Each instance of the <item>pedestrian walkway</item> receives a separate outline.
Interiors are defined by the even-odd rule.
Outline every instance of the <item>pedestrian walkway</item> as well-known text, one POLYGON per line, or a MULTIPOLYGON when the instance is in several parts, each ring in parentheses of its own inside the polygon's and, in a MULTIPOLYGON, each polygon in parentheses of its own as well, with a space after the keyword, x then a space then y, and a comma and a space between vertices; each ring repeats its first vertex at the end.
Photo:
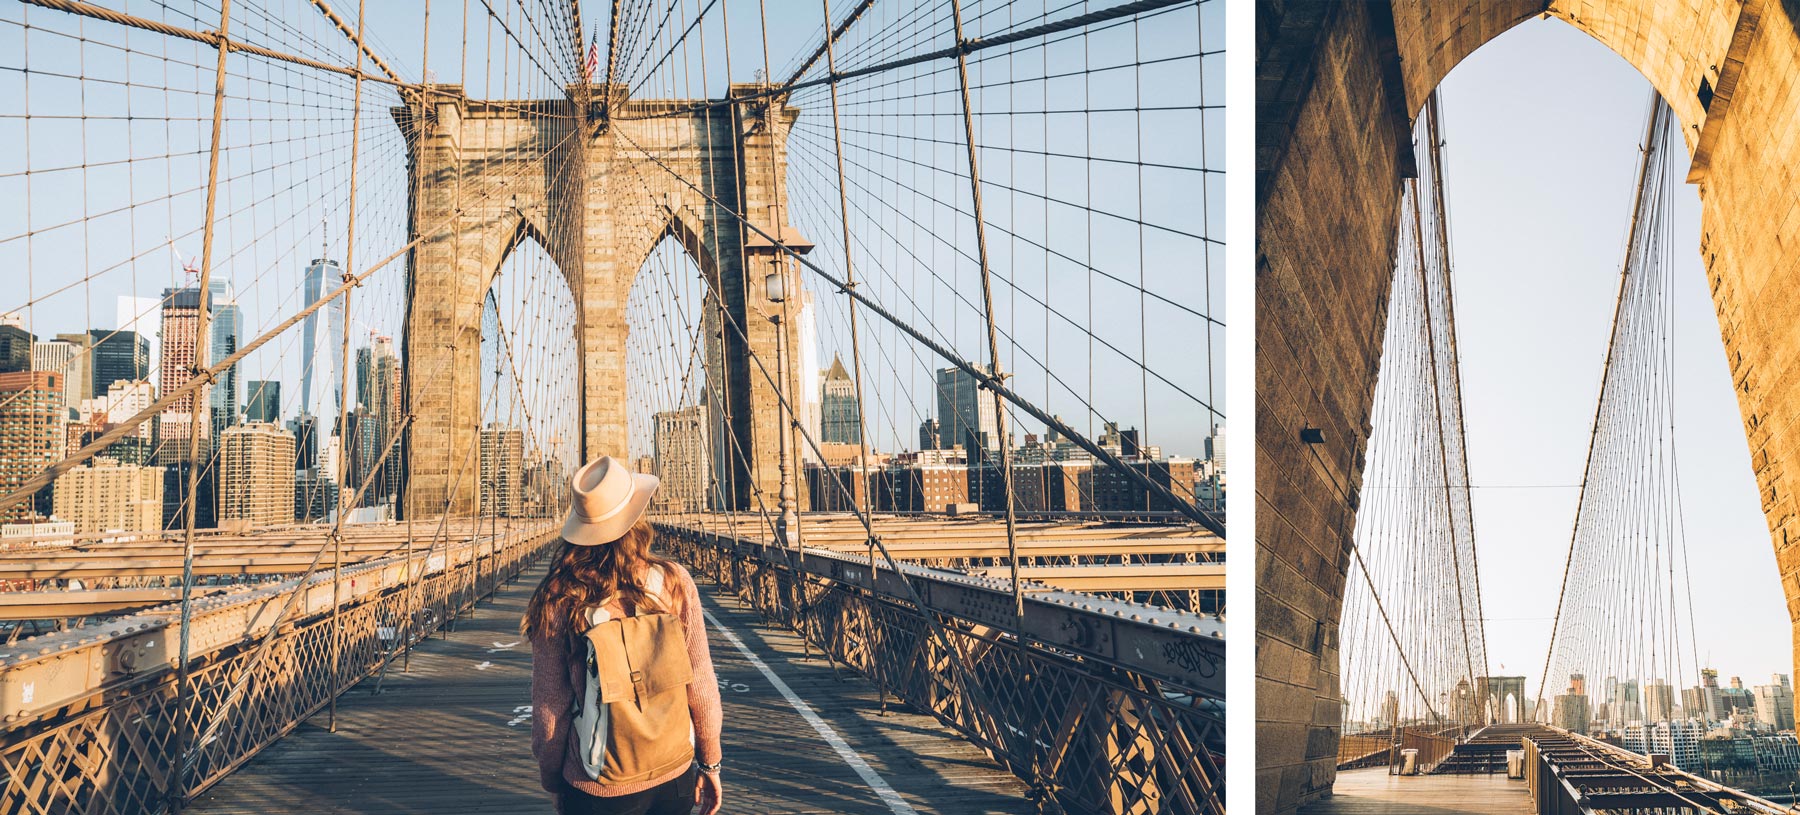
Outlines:
POLYGON ((1407 776, 1391 775, 1386 766, 1339 772, 1331 796, 1306 805, 1300 809, 1302 815, 1456 815, 1479 813, 1483 815, 1528 815, 1535 812, 1524 781, 1508 779, 1504 774, 1478 775, 1429 775, 1407 776))
MULTIPOLYGON (((457 629, 416 648, 408 671, 390 670, 378 696, 372 678, 340 698, 337 732, 328 732, 326 715, 318 714, 201 796, 188 809, 196 815, 246 815, 275 812, 340 813, 481 813, 549 811, 549 799, 539 788, 530 750, 530 649, 516 629, 527 598, 542 572, 540 566, 459 623, 457 629)), ((972 815, 1031 812, 1022 783, 928 716, 894 710, 879 716, 875 689, 859 677, 802 654, 801 642, 787 631, 772 629, 730 597, 718 598, 703 583, 711 646, 724 701, 725 811, 764 813, 951 813, 972 815)))

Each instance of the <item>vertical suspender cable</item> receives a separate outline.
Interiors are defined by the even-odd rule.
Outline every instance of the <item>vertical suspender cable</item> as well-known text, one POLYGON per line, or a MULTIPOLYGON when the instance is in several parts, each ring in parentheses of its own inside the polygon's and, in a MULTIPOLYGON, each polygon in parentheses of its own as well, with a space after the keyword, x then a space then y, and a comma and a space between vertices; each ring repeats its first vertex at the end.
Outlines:
MULTIPOLYGON (((1453 508, 1446 432, 1444 426, 1442 391, 1438 361, 1439 353, 1432 324, 1430 291, 1425 250, 1426 239, 1422 221, 1423 204, 1416 196, 1412 214, 1414 223, 1421 295, 1425 303, 1424 316, 1427 358, 1429 362, 1431 394, 1438 446, 1440 471, 1444 481, 1444 509, 1450 529, 1450 544, 1466 663, 1469 677, 1475 676, 1468 641, 1468 617, 1463 594, 1463 581, 1456 537, 1456 515, 1453 508)), ((1427 105, 1430 138, 1436 139, 1435 92, 1427 105)), ((1437 187, 1439 177, 1433 173, 1434 198, 1441 199, 1442 189, 1437 187)))
MULTIPOLYGON (((967 72, 967 47, 962 18, 961 0, 951 0, 962 111, 967 150, 981 284, 991 365, 990 375, 996 383, 1003 383, 1007 375, 1001 371, 997 328, 994 316, 990 263, 987 246, 980 179, 967 72)), ((993 394, 996 417, 996 446, 1005 503, 1005 522, 1015 615, 1023 617, 1023 609, 1016 539, 1016 520, 1005 400, 996 389, 993 394)))
MULTIPOLYGON (((831 77, 829 85, 841 222, 844 244, 845 288, 853 290, 856 286, 850 227, 848 223, 848 208, 835 55, 835 48, 829 0, 821 0, 826 30, 825 46, 828 71, 831 77)), ((861 490, 853 489, 851 500, 860 503, 865 514, 871 512, 868 476, 871 455, 867 440, 866 415, 863 402, 864 394, 856 301, 848 298, 847 302, 857 413, 859 458, 851 477, 861 484, 861 490)), ((872 538, 867 547, 871 566, 870 585, 875 585, 875 548, 872 538)))
MULTIPOLYGON (((329 696, 328 730, 335 733, 337 726, 337 696, 343 646, 341 613, 342 595, 342 526, 351 507, 346 505, 345 486, 348 462, 354 443, 348 423, 348 411, 352 288, 343 292, 343 326, 341 345, 337 431, 339 443, 338 464, 334 487, 337 511, 331 534, 334 561, 333 588, 331 671, 328 690, 329 696)), ((353 283, 357 206, 357 174, 360 144, 360 119, 363 84, 361 74, 366 18, 366 0, 359 0, 357 31, 357 72, 353 97, 352 132, 347 208, 346 243, 343 283, 353 283)))
MULTIPOLYGON (((1585 462, 1581 488, 1578 492, 1576 517, 1572 526, 1570 549, 1566 556, 1557 608, 1553 618, 1552 634, 1539 684, 1537 710, 1542 711, 1547 678, 1556 650, 1556 643, 1565 601, 1569 590, 1568 580, 1575 554, 1588 483, 1593 474, 1594 454, 1606 401, 1606 392, 1614 355, 1610 342, 1609 349, 1602 371, 1593 432, 1585 462)), ((1657 90, 1651 89, 1653 112, 1647 125, 1634 200, 1632 221, 1628 230, 1627 255, 1621 271, 1611 342, 1616 344, 1624 299, 1636 247, 1630 237, 1636 234, 1645 182, 1650 170, 1651 151, 1656 127, 1659 122, 1662 103, 1657 96, 1657 90)))
MULTIPOLYGON (((810 659, 810 644, 805 617, 801 613, 806 604, 805 550, 799 528, 798 496, 800 472, 790 472, 790 451, 796 460, 791 463, 791 470, 799 471, 799 422, 790 398, 782 397, 777 406, 778 417, 785 411, 785 419, 778 420, 777 432, 781 434, 778 446, 783 493, 778 496, 779 528, 790 538, 781 542, 786 546, 791 542, 789 557, 795 559, 796 623, 802 634, 803 653, 810 659), (792 530, 787 523, 790 511, 793 515, 792 530)), ((766 139, 768 143, 771 226, 776 235, 777 250, 773 257, 783 281, 783 289, 787 288, 789 264, 783 249, 785 237, 786 217, 781 208, 781 172, 776 150, 778 131, 776 106, 785 103, 787 96, 781 95, 765 98, 763 106, 766 139)), ((781 302, 776 339, 778 396, 791 393, 790 387, 798 383, 786 368, 793 356, 789 348, 788 362, 783 364, 783 348, 788 332, 792 330, 788 312, 790 302, 800 292, 786 292, 781 302)), ((763 63, 763 82, 772 85, 768 44, 766 3, 759 0, 759 17, 763 63)), ((748 352, 750 340, 745 332, 744 339, 748 352)))
MULTIPOLYGON (((404 413, 403 444, 405 467, 395 502, 406 516, 405 553, 403 577, 407 594, 403 607, 403 619, 395 623, 396 644, 402 648, 402 673, 410 671, 411 634, 414 621, 417 590, 413 559, 415 513, 410 508, 410 472, 412 431, 415 406, 411 402, 413 368, 409 360, 401 374, 409 381, 402 389, 402 397, 407 400, 404 413)), ((423 160, 430 93, 429 72, 430 0, 425 0, 418 99, 419 110, 414 126, 414 146, 411 227, 416 237, 422 204, 423 176, 420 170, 423 160)), ((409 275, 406 287, 406 300, 402 319, 410 322, 415 289, 409 275)), ((410 335, 404 329, 403 336, 410 335)))
MULTIPOLYGON (((188 437, 186 490, 177 692, 174 704, 177 708, 176 745, 171 762, 170 804, 172 809, 179 809, 185 796, 186 737, 189 721, 187 710, 191 676, 190 661, 194 543, 198 490, 199 432, 205 399, 201 388, 190 392, 191 405, 188 437)), ((215 85, 201 266, 195 347, 190 365, 190 376, 212 376, 208 369, 210 346, 207 327, 208 295, 213 258, 219 162, 229 42, 230 0, 222 0, 215 72, 215 85)))
MULTIPOLYGON (((1432 171, 1439 244, 1445 253, 1447 267, 1451 243, 1448 233, 1448 216, 1443 177, 1443 162, 1440 150, 1442 139, 1438 136, 1442 115, 1441 96, 1435 92, 1430 96, 1428 127, 1430 141, 1429 150, 1432 171)), ((1445 306, 1444 318, 1447 322, 1453 391, 1452 400, 1458 412, 1457 438, 1462 440, 1458 445, 1461 460, 1459 469, 1465 479, 1461 489, 1467 502, 1471 500, 1468 479, 1466 432, 1461 420, 1463 405, 1460 384, 1460 373, 1456 349, 1454 290, 1450 270, 1446 267, 1445 306)), ((1479 559, 1474 556, 1474 523, 1471 503, 1469 523, 1471 555, 1470 566, 1470 584, 1475 588, 1474 599, 1476 607, 1466 619, 1473 619, 1476 625, 1475 640, 1479 645, 1482 664, 1480 675, 1489 675, 1485 635, 1485 621, 1480 592, 1479 559)), ((1454 489, 1455 485, 1446 484, 1446 489, 1454 489)))

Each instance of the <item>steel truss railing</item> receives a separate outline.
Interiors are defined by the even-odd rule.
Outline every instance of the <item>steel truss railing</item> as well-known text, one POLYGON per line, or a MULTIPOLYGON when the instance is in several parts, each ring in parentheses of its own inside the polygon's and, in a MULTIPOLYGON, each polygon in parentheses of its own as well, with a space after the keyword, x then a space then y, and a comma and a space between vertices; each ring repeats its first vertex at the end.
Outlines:
POLYGON ((798 631, 832 658, 869 678, 880 690, 938 718, 1026 781, 1048 811, 1110 813, 1224 813, 1224 642, 1219 618, 1061 591, 1033 592, 1025 598, 1025 614, 1016 617, 1011 583, 908 564, 902 576, 886 565, 872 570, 866 556, 807 548, 803 553, 758 541, 686 526, 659 523, 660 541, 670 555, 748 601, 764 616, 798 631), (935 638, 902 582, 910 579, 947 637, 935 638), (943 641, 961 653, 944 653, 943 641))
POLYGON ((1596 812, 1629 815, 1633 813, 1733 812, 1766 815, 1794 812, 1791 808, 1737 790, 1674 767, 1665 761, 1656 764, 1647 756, 1554 727, 1539 725, 1520 728, 1528 787, 1538 812, 1547 815, 1591 815, 1596 812))
POLYGON ((180 608, 173 604, 107 623, 23 640, 0 656, 0 813, 166 812, 173 807, 169 787, 176 744, 183 742, 188 796, 214 784, 362 680, 379 672, 407 646, 422 640, 460 610, 514 578, 559 541, 555 525, 532 524, 434 547, 425 541, 413 553, 344 567, 345 595, 337 607, 342 646, 333 675, 333 575, 326 569, 306 579, 194 601, 188 696, 179 700, 175 691, 180 608), (195 737, 221 718, 227 724, 197 744, 195 737), (287 615, 280 613, 296 588, 304 592, 287 615), (195 731, 179 742, 176 728, 185 721, 195 731), (264 651, 259 647, 272 625, 280 626, 264 651), (249 673, 244 691, 233 700, 231 691, 249 673))

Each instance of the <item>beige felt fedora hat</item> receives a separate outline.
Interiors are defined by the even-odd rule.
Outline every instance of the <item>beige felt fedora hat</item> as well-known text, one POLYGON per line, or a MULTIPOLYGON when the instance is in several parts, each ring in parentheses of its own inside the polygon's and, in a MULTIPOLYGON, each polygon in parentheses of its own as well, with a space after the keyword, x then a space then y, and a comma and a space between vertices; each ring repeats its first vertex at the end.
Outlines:
POLYGON ((607 455, 583 466, 573 476, 571 507, 562 531, 562 537, 573 545, 588 546, 608 544, 621 538, 643 515, 659 486, 659 479, 653 475, 630 472, 623 463, 607 455))

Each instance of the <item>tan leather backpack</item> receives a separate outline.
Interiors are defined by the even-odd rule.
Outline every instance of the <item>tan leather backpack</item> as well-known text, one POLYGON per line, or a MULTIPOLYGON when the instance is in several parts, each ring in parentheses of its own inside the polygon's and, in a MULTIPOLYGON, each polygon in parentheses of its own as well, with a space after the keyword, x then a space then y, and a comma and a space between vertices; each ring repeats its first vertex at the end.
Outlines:
POLYGON ((686 693, 694 675, 687 651, 685 626, 660 597, 662 571, 652 567, 645 582, 645 605, 629 610, 629 616, 614 618, 602 609, 616 598, 610 598, 588 614, 595 622, 580 638, 585 644, 585 686, 576 697, 572 745, 578 751, 588 777, 605 786, 647 781, 691 764, 694 754, 694 737, 686 693))

